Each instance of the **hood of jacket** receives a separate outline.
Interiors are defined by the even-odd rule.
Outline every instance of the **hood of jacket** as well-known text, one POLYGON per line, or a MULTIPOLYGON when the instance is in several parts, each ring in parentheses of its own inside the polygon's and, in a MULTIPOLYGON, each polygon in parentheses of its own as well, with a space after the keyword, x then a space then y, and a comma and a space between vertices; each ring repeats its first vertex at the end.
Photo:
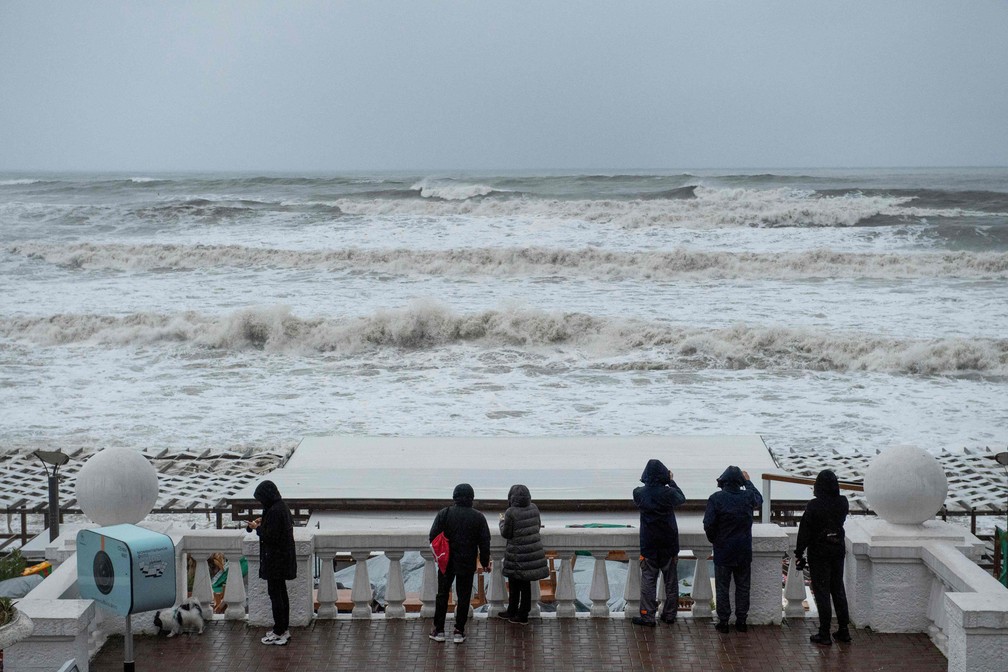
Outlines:
POLYGON ((275 483, 270 480, 263 480, 256 488, 254 492, 254 498, 262 504, 265 508, 269 508, 273 504, 282 499, 279 491, 275 483))
POLYGON ((719 488, 730 490, 737 490, 741 488, 745 485, 745 479, 741 470, 738 466, 730 465, 717 479, 717 484, 719 488))
POLYGON ((825 496, 839 496, 840 493, 838 479, 836 475, 832 470, 827 469, 822 471, 817 475, 814 486, 814 496, 818 497, 825 496))
POLYGON ((454 489, 452 497, 455 504, 459 506, 472 507, 474 498, 474 491, 471 485, 467 483, 459 483, 454 489))
POLYGON ((669 485, 671 481, 668 468, 658 459, 649 459, 639 480, 646 485, 655 485, 662 486, 669 485))
POLYGON ((509 506, 524 507, 531 505, 531 496, 528 487, 522 484, 516 484, 510 487, 508 495, 508 502, 509 506))

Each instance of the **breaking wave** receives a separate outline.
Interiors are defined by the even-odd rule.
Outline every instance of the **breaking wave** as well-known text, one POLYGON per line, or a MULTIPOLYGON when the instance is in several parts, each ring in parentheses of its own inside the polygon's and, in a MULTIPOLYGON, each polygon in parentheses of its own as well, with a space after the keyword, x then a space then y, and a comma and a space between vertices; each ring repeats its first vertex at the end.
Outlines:
POLYGON ((8 252, 68 268, 105 269, 128 271, 213 269, 227 267, 247 267, 437 275, 484 275, 502 277, 537 275, 590 277, 608 279, 633 278, 658 279, 689 277, 706 279, 891 278, 946 277, 1008 279, 1008 252, 851 253, 822 249, 785 253, 705 251, 686 250, 626 252, 608 251, 595 248, 559 249, 532 247, 502 248, 460 248, 444 250, 377 249, 295 250, 233 246, 154 244, 70 244, 26 243, 6 248, 8 252))
POLYGON ((785 188, 767 189, 729 189, 698 186, 689 188, 693 198, 678 190, 664 198, 568 200, 521 197, 515 198, 468 198, 464 200, 426 199, 389 200, 385 199, 339 199, 331 203, 344 213, 371 216, 387 215, 521 217, 584 221, 632 228, 654 226, 679 226, 709 228, 736 227, 850 227, 877 215, 891 215, 913 218, 963 215, 964 211, 904 207, 913 200, 913 196, 900 196, 849 194, 834 196, 817 196, 814 191, 785 188))
POLYGON ((499 191, 492 187, 482 184, 474 184, 450 182, 430 182, 425 180, 414 184, 410 189, 417 191, 422 198, 431 199, 438 199, 448 201, 461 201, 486 196, 499 191))
POLYGON ((901 339, 862 334, 741 324, 719 330, 587 315, 522 309, 495 310, 459 315, 438 304, 422 303, 401 310, 385 311, 361 317, 331 318, 299 318, 283 306, 255 307, 220 316, 188 312, 169 314, 138 313, 124 316, 61 314, 45 317, 7 317, 0 319, 0 333, 4 338, 46 346, 79 343, 118 346, 178 343, 223 350, 259 349, 275 352, 351 354, 381 348, 430 349, 459 344, 470 344, 488 348, 544 348, 578 351, 578 362, 587 356, 589 365, 617 369, 771 369, 833 371, 866 371, 911 374, 963 374, 1004 375, 1008 369, 1008 339, 971 338, 901 339))

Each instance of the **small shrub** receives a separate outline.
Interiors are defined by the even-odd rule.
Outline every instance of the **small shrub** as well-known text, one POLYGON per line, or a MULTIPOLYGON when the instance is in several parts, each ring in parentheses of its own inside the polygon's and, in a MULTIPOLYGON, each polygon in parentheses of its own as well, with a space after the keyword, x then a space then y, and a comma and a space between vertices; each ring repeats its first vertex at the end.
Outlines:
POLYGON ((27 564, 19 549, 14 549, 8 556, 0 557, 0 581, 21 576, 27 564))
POLYGON ((0 627, 7 625, 14 619, 15 613, 15 608, 11 599, 11 598, 3 597, 5 598, 0 598, 0 627))

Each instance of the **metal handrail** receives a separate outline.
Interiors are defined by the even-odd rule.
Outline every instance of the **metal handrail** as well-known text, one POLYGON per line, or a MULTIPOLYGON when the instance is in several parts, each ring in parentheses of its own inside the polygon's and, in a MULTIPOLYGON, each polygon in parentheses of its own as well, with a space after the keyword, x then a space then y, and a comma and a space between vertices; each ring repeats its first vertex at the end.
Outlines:
MULTIPOLYGON (((803 485, 814 486, 815 482, 815 478, 770 473, 761 474, 763 489, 762 493, 763 499, 763 503, 761 511, 761 522, 765 522, 769 523, 771 520, 771 482, 777 482, 790 483, 803 485)), ((858 492, 864 492, 863 484, 849 481, 839 481, 839 485, 840 489, 858 492)))

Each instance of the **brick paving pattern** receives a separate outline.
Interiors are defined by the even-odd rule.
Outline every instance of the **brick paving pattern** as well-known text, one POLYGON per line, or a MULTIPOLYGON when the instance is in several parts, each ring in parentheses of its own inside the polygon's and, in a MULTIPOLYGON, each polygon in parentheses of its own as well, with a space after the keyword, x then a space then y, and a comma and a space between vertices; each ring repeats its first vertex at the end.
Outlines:
MULTIPOLYGON (((530 672, 603 670, 626 671, 685 669, 695 672, 780 672, 883 671, 946 672, 948 662, 925 635, 879 634, 864 630, 853 631, 854 643, 821 648, 809 643, 808 636, 816 631, 814 619, 793 620, 781 626, 750 626, 748 633, 717 634, 708 620, 681 619, 676 626, 661 625, 654 629, 636 627, 622 619, 542 620, 525 627, 501 621, 479 619, 470 625, 466 642, 457 646, 450 641, 451 624, 448 620, 448 642, 438 644, 426 638, 433 622, 429 619, 359 621, 355 620, 318 621, 309 627, 292 629, 292 641, 286 647, 266 646, 258 642, 266 628, 250 628, 243 623, 219 621, 209 625, 203 635, 184 635, 174 638, 139 636, 135 638, 136 670, 182 670, 204 672, 295 670, 313 672, 328 670, 374 671, 379 670, 518 670, 530 672)), ((99 672, 120 672, 123 664, 123 638, 115 636, 108 641, 90 668, 99 672)))

